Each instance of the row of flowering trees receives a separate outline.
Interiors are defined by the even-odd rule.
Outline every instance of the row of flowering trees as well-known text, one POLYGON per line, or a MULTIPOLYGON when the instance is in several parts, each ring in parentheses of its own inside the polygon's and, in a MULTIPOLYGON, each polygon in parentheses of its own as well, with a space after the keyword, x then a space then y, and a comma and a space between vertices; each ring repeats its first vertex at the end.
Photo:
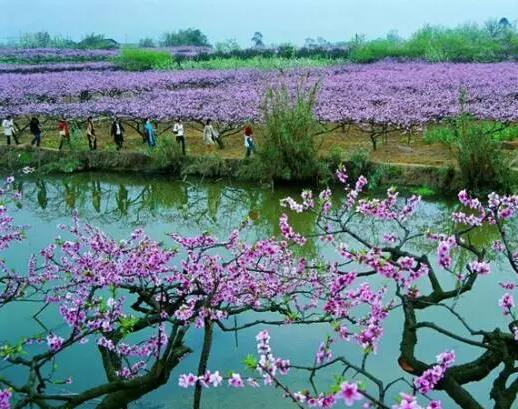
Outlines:
MULTIPOLYGON (((502 196, 492 193, 484 203, 464 191, 459 194, 461 209, 450 216, 454 228, 420 232, 411 222, 419 211, 420 197, 401 198, 392 188, 382 200, 362 197, 368 181, 362 177, 350 185, 344 168, 336 173, 342 188, 334 192, 326 188, 316 195, 305 190, 299 201, 289 197, 281 201, 288 211, 279 218, 281 237, 260 238, 250 243, 243 238, 246 222, 223 239, 207 234, 192 237, 170 234, 174 247, 154 241, 139 229, 124 240, 115 240, 101 230, 80 221, 76 215, 69 225, 60 226, 63 235, 30 257, 25 271, 10 271, 8 261, 0 261, 0 315, 26 302, 39 303, 42 311, 58 313, 62 324, 12 340, 0 339, 0 353, 5 367, 0 373, 0 408, 74 408, 89 403, 100 409, 123 408, 166 383, 174 375, 181 387, 193 387, 195 409, 200 407, 204 388, 221 386, 224 382, 233 388, 273 385, 298 408, 344 405, 368 408, 439 409, 442 403, 427 396, 431 390, 443 391, 459 408, 485 409, 466 385, 490 379, 491 387, 486 393, 495 409, 512 409, 518 390, 518 327, 513 296, 516 280, 501 282, 502 297, 486 307, 489 315, 503 313, 509 328, 478 328, 468 321, 456 301, 461 297, 469 297, 474 287, 502 275, 493 265, 518 275, 517 235, 513 234, 518 210, 518 196, 502 196), (277 325, 329 325, 335 336, 324 338, 310 365, 273 354, 268 328, 277 325), (250 377, 237 368, 228 375, 208 366, 215 331, 240 331, 257 326, 257 357, 247 357, 250 377), (398 365, 409 375, 390 380, 370 369, 369 362, 384 354, 379 348, 388 317, 398 313, 402 321, 398 365), (73 389, 74 368, 65 361, 68 353, 81 354, 85 344, 94 344, 104 372, 94 386, 78 391, 73 389), (175 370, 182 358, 192 352, 186 334, 197 331, 204 333, 196 372, 182 375, 175 370), (289 224, 289 212, 314 212, 317 230, 308 238, 289 224), (425 329, 441 336, 445 345, 435 345, 438 355, 435 363, 424 360, 417 349, 418 341, 426 342, 425 329), (442 309, 464 329, 461 333, 422 318, 424 310, 442 309), (497 231, 499 238, 486 247, 470 240, 474 232, 488 228, 497 231), (447 346, 450 339, 475 350, 475 357, 461 362, 447 346), (318 239, 325 250, 318 257, 306 258, 300 252, 309 238, 318 239), (356 345, 364 356, 358 363, 349 356, 334 353, 337 343, 356 345), (293 389, 288 374, 295 371, 308 374, 307 389, 293 389), (331 370, 337 374, 336 384, 323 386, 315 381, 323 371, 331 370), (364 226, 369 223, 384 225, 382 237, 368 235, 364 226), (418 250, 421 242, 432 246, 436 251, 418 250), (54 369, 60 362, 70 379, 54 369), (17 377, 7 376, 14 366, 17 377), (402 393, 394 402, 393 391, 402 393), (240 316, 240 325, 232 318, 240 316)), ((22 242, 25 232, 8 213, 8 202, 21 199, 13 189, 11 177, 1 191, 3 204, 0 208, 0 250, 22 242)))
POLYGON ((0 74, 0 117, 11 115, 18 117, 42 116, 46 118, 57 118, 64 115, 72 119, 93 117, 109 117, 117 115, 131 121, 141 121, 148 117, 160 121, 170 121, 181 116, 185 121, 202 122, 209 118, 220 123, 224 134, 240 128, 247 122, 262 122, 261 104, 266 90, 282 83, 293 91, 303 82, 309 85, 320 83, 320 93, 314 109, 317 118, 324 124, 361 124, 376 145, 377 139, 395 130, 408 130, 457 115, 460 110, 458 99, 460 90, 466 90, 469 96, 469 112, 477 118, 507 123, 517 120, 518 104, 513 87, 517 63, 483 64, 457 64, 395 63, 385 62, 371 65, 348 65, 323 69, 291 70, 280 72, 249 70, 202 70, 138 73, 98 70, 54 72, 26 74, 0 74))

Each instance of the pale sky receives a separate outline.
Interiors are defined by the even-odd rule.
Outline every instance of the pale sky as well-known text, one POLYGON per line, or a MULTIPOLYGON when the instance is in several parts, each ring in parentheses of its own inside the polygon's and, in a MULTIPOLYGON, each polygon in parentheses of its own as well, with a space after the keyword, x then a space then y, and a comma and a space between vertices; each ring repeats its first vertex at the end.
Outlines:
POLYGON ((206 33, 212 43, 232 38, 237 39, 242 46, 249 45, 252 34, 256 31, 263 32, 265 44, 287 42, 302 44, 305 38, 321 36, 330 41, 348 40, 356 33, 366 34, 369 39, 383 36, 391 30, 397 30, 401 36, 406 36, 426 23, 451 26, 467 22, 483 22, 492 17, 499 18, 505 16, 511 21, 518 19, 518 0, 257 0, 253 1, 247 0, 0 0, 0 42, 18 36, 24 32, 47 31, 53 34, 59 34, 76 40, 91 32, 102 33, 121 42, 133 42, 145 36, 158 38, 161 33, 189 27, 199 28, 206 33))

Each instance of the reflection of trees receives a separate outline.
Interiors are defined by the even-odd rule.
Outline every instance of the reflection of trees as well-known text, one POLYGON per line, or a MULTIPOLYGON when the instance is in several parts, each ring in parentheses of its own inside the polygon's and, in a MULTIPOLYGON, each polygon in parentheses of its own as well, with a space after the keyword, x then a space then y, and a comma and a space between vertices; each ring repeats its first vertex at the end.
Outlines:
POLYGON ((46 209, 48 202, 46 185, 44 181, 41 179, 37 179, 35 183, 37 190, 37 200, 38 204, 41 209, 46 209))
POLYGON ((92 205, 96 212, 99 213, 101 212, 101 188, 100 183, 97 179, 92 182, 92 205))
MULTIPOLYGON (((70 216, 72 210, 76 209, 82 217, 97 225, 122 221, 130 225, 141 225, 154 220, 170 221, 172 228, 181 228, 191 231, 211 231, 222 236, 238 224, 248 219, 254 224, 254 229, 269 236, 278 232, 279 199, 284 196, 284 192, 272 192, 264 189, 246 186, 234 186, 221 183, 205 183, 173 181, 169 178, 94 174, 77 174, 57 177, 53 176, 25 179, 23 188, 26 199, 23 206, 30 207, 41 220, 52 220, 56 218, 70 216)), ((304 223, 295 226, 302 228, 304 223)))

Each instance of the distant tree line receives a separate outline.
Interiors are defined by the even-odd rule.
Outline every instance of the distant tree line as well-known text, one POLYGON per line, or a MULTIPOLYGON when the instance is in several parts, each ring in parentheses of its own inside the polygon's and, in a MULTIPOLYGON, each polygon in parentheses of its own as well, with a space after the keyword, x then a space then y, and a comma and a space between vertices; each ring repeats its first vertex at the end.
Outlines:
MULTIPOLYGON (((395 31, 390 31, 385 37, 369 40, 364 35, 356 34, 350 41, 331 42, 321 37, 305 39, 304 45, 300 47, 287 43, 267 46, 262 32, 255 32, 251 38, 251 45, 243 49, 235 39, 230 39, 210 45, 206 37, 200 30, 190 29, 164 34, 159 44, 163 46, 211 46, 211 52, 202 52, 190 57, 178 57, 202 61, 215 58, 232 58, 245 59, 257 57, 308 58, 317 58, 340 59, 361 63, 368 63, 388 58, 400 60, 423 60, 433 62, 445 61, 460 62, 486 62, 518 59, 518 31, 516 26, 505 17, 500 19, 491 19, 482 25, 472 24, 465 24, 454 28, 426 25, 405 40, 395 31)), ((145 38, 140 41, 140 47, 151 47, 156 44, 151 38, 145 38)))
POLYGON ((25 48, 63 48, 86 49, 115 49, 119 47, 119 43, 111 38, 106 38, 105 35, 101 34, 92 33, 85 36, 79 41, 75 41, 61 36, 51 36, 48 32, 42 31, 41 32, 31 33, 25 33, 21 35, 19 39, 11 43, 3 45, 25 48))
MULTIPOLYGON (((207 37, 200 29, 188 28, 164 33, 158 41, 149 37, 140 40, 138 46, 142 48, 187 46, 207 48, 188 55, 181 56, 177 58, 202 61, 214 58, 230 58, 245 59, 257 57, 312 58, 340 59, 353 62, 367 63, 389 58, 399 60, 423 60, 433 62, 443 61, 462 62, 486 62, 518 59, 518 28, 506 18, 488 20, 484 25, 466 24, 454 28, 426 25, 406 39, 401 38, 396 31, 389 32, 385 37, 369 40, 363 35, 357 33, 350 41, 331 42, 321 37, 313 38, 306 38, 303 47, 298 47, 292 44, 266 45, 265 38, 259 30, 252 35, 250 47, 242 48, 236 40, 231 39, 211 45, 207 37)), ((66 48, 104 49, 118 48, 119 43, 100 34, 91 33, 78 42, 52 35, 46 32, 23 34, 14 45, 26 48, 45 48, 49 47, 66 48)))

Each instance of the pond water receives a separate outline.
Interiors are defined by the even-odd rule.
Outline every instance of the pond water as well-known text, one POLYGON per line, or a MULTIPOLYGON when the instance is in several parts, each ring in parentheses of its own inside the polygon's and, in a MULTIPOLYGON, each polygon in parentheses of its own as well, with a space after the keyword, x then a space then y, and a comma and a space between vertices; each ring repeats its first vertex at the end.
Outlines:
MULTIPOLYGON (((249 215, 254 222, 246 239, 278 235, 279 199, 288 195, 297 195, 297 189, 284 188, 273 191, 264 187, 217 182, 178 181, 156 176, 85 174, 38 178, 34 177, 20 178, 19 187, 24 193, 23 206, 13 213, 17 221, 30 226, 26 242, 7 251, 5 255, 11 267, 23 269, 28 256, 48 243, 59 234, 56 225, 69 222, 73 209, 77 209, 81 219, 101 228, 117 238, 123 238, 136 227, 143 227, 150 236, 156 239, 167 241, 166 233, 175 232, 190 235, 210 231, 222 237, 249 215)), ((475 288, 472 293, 457 300, 457 307, 463 311, 466 319, 475 328, 507 327, 496 303, 502 292, 497 282, 512 278, 509 273, 497 270, 498 279, 491 277, 475 288)), ((283 326, 271 329, 273 351, 276 355, 303 364, 310 364, 321 341, 332 331, 328 325, 308 327, 283 326)), ((204 391, 202 407, 208 409, 229 409, 290 408, 294 406, 281 397, 281 392, 272 388, 246 388, 237 390, 225 388, 204 391)), ((195 352, 187 357, 173 373, 169 383, 133 405, 137 408, 187 408, 191 406, 192 390, 184 390, 177 386, 178 375, 193 370, 197 365, 197 352, 201 346, 201 331, 193 329, 188 338, 188 344, 195 352)), ((209 369, 230 370, 245 372, 242 360, 249 353, 255 354, 255 334, 263 327, 256 327, 240 333, 236 342, 233 334, 216 331, 209 369)), ((65 361, 60 361, 58 370, 64 377, 72 375, 74 383, 68 388, 77 391, 98 383, 103 376, 101 365, 92 346, 83 346, 80 353, 67 353, 65 361)), ((377 354, 369 362, 372 373, 382 374, 382 379, 391 380, 404 375, 397 365, 401 326, 400 313, 396 312, 387 320, 384 337, 377 354)), ((0 314, 0 340, 15 340, 38 328, 32 317, 37 307, 25 304, 11 306, 9 311, 0 314)), ((474 357, 481 351, 428 331, 421 334, 418 346, 419 357, 432 363, 436 354, 448 349, 455 349, 459 363, 474 357)), ((425 200, 421 207, 420 218, 415 222, 425 227, 445 223, 444 215, 453 209, 454 202, 436 199, 425 200)), ((442 310, 427 310, 419 316, 464 334, 461 326, 442 310)), ((475 385, 469 385, 468 389, 486 408, 490 386, 489 379, 475 385)), ((359 363, 359 348, 353 345, 337 344, 334 350, 335 355, 344 354, 359 363)), ((292 218, 294 228, 309 231, 313 222, 307 215, 292 218)), ((301 387, 308 385, 302 375, 294 373, 289 376, 290 385, 301 387)), ((15 380, 20 379, 20 374, 14 369, 0 366, 1 372, 15 380)), ((320 379, 323 385, 333 383, 333 373, 327 373, 320 379)), ((309 244, 307 251, 317 254, 321 251, 318 244, 309 244)), ((374 234, 379 234, 370 225, 364 227, 374 234)), ((53 317, 48 315, 46 325, 52 325, 53 317)), ((446 408, 456 407, 445 398, 446 408)), ((447 282, 451 282, 451 277, 440 277, 447 282)), ((399 388, 392 391, 395 397, 399 388)))

